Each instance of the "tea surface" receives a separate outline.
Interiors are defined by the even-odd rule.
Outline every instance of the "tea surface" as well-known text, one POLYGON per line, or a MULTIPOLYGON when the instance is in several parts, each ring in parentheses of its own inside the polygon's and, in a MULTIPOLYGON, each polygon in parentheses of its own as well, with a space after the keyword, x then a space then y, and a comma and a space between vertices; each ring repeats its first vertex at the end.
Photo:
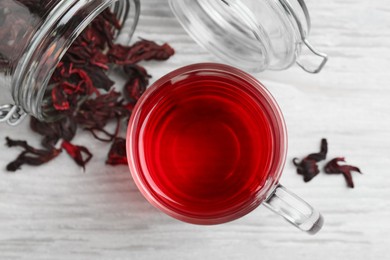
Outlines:
POLYGON ((140 135, 142 145, 145 177, 159 200, 184 213, 198 215, 212 215, 227 211, 252 199, 263 185, 268 176, 273 153, 273 138, 270 123, 266 111, 267 107, 254 98, 254 94, 244 90, 245 86, 236 85, 237 81, 227 78, 222 78, 217 75, 192 75, 173 83, 169 82, 161 88, 162 96, 149 114, 140 135))

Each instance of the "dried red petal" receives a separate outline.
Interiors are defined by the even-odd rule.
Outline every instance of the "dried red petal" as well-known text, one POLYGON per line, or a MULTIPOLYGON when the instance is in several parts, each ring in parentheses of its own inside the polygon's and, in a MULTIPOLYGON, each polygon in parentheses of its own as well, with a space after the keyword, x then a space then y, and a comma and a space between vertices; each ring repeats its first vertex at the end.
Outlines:
POLYGON ((98 92, 94 86, 92 81, 88 74, 84 69, 79 68, 75 68, 70 71, 71 74, 70 77, 71 78, 75 76, 77 76, 81 79, 76 83, 78 83, 78 87, 82 86, 82 92, 88 95, 96 94, 98 95, 101 93, 99 92, 98 92))
POLYGON ((99 51, 96 51, 93 55, 89 61, 91 65, 93 65, 97 67, 100 67, 101 69, 108 70, 109 68, 107 64, 109 63, 109 59, 108 59, 107 55, 106 55, 99 51))
POLYGON ((38 120, 31 116, 30 125, 31 129, 35 132, 43 136, 44 137, 42 141, 42 146, 48 149, 51 149, 56 146, 57 142, 61 139, 63 139, 67 141, 71 141, 75 135, 77 130, 77 126, 74 120, 70 117, 65 117, 55 122, 42 122, 38 120))
POLYGON ((58 85, 52 89, 52 100, 54 108, 59 111, 65 111, 70 109, 70 104, 68 100, 67 96, 61 87, 58 85))
POLYGON ((142 40, 132 46, 134 53, 134 58, 133 56, 134 62, 132 63, 136 63, 142 60, 160 60, 160 61, 169 59, 170 57, 174 55, 175 51, 174 50, 170 45, 166 43, 162 45, 158 45, 158 44, 152 41, 144 40, 142 40))
POLYGON ((75 66, 74 63, 66 63, 62 62, 57 68, 52 79, 55 78, 56 80, 52 81, 58 83, 65 89, 67 94, 71 95, 72 94, 86 94, 90 95, 95 93, 99 94, 94 85, 90 77, 88 72, 86 71, 84 67, 75 66))
POLYGON ((102 69, 98 68, 85 67, 84 69, 86 73, 88 73, 89 76, 92 81, 94 87, 98 89, 103 89, 107 91, 108 91, 114 86, 115 82, 110 79, 106 73, 102 69))
POLYGON ((293 161, 294 164, 297 168, 297 173, 304 176, 304 182, 308 182, 310 181, 320 173, 317 163, 315 160, 304 158, 300 163, 296 157, 293 161))
POLYGON ((95 138, 96 139, 103 142, 112 142, 118 135, 121 123, 121 122, 118 117, 117 122, 117 126, 115 132, 112 134, 108 132, 104 129, 100 128, 88 128, 84 129, 87 130, 91 132, 91 133, 95 138), (102 136, 103 134, 103 138, 102 136))
POLYGON ((78 65, 86 65, 91 58, 92 57, 91 50, 87 50, 85 46, 77 45, 75 41, 74 45, 69 48, 67 52, 64 56, 62 60, 64 62, 73 64, 78 65))
POLYGON ((123 103, 121 99, 121 94, 114 91, 110 91, 109 93, 98 96, 97 98, 88 100, 81 105, 75 117, 76 122, 86 128, 102 129, 106 126, 108 122, 114 119, 121 118, 125 118, 129 116, 128 110, 123 107, 123 103))
POLYGON ((117 29, 119 30, 122 27, 116 15, 112 12, 107 9, 103 12, 102 11, 102 16, 103 18, 117 29))
POLYGON ((83 43, 88 43, 87 47, 88 46, 92 49, 102 49, 105 47, 106 43, 106 37, 102 35, 102 33, 96 27, 97 22, 94 22, 94 24, 86 28, 81 37, 79 37, 79 40, 84 40, 81 42, 77 42, 79 46, 85 44, 83 43))
POLYGON ((151 77, 147 72, 145 68, 139 65, 133 64, 129 64, 131 65, 127 65, 123 66, 123 69, 127 77, 128 76, 130 78, 137 77, 141 77, 146 79, 150 79, 151 77))
POLYGON ((129 113, 130 115, 134 109, 135 105, 134 107, 134 104, 129 103, 125 105, 124 104, 124 109, 126 109, 129 113))
POLYGON ((143 60, 166 60, 170 58, 175 52, 171 46, 167 44, 159 45, 154 42, 145 40, 142 40, 129 47, 117 44, 112 46, 108 53, 108 56, 112 62, 121 65, 125 65, 134 64, 139 62, 143 60))
MULTIPOLYGON (((109 51, 107 55, 112 63, 120 64, 121 63, 122 65, 127 63, 124 61, 127 61, 131 55, 132 47, 130 46, 124 46, 119 44, 115 44, 109 51)), ((133 62, 129 62, 128 64, 133 64, 133 62)))
POLYGON ((128 65, 124 67, 125 74, 129 75, 129 79, 124 88, 124 94, 126 98, 130 103, 135 104, 146 90, 147 86, 149 85, 149 81, 150 75, 148 75, 146 71, 143 67, 136 65, 128 65))
POLYGON ((328 144, 326 139, 322 139, 321 142, 321 149, 319 153, 314 153, 307 156, 308 159, 313 160, 317 162, 319 162, 326 159, 326 158, 328 151, 328 144))
POLYGON ((111 165, 127 165, 128 163, 126 151, 126 140, 122 138, 116 138, 114 141, 110 150, 106 164, 111 165))
POLYGON ((63 92, 64 94, 68 96, 81 93, 83 92, 80 85, 76 85, 68 82, 67 81, 63 81, 65 82, 60 83, 57 87, 58 90, 63 92))
POLYGON ((7 137, 6 139, 8 147, 20 147, 24 149, 24 150, 13 162, 9 163, 6 167, 7 171, 14 172, 20 169, 22 165, 39 166, 48 162, 52 160, 58 156, 62 151, 54 148, 48 149, 50 150, 37 149, 31 146, 25 141, 13 140, 7 137))
POLYGON ((62 146, 62 148, 66 150, 66 151, 74 160, 77 164, 85 169, 86 164, 91 160, 93 156, 86 147, 82 146, 78 146, 74 145, 67 141, 63 141, 62 146))
POLYGON ((340 165, 337 163, 341 162, 345 162, 345 158, 336 158, 327 163, 327 164, 324 169, 327 174, 343 174, 347 183, 348 187, 353 188, 354 188, 354 185, 351 172, 355 171, 356 172, 361 173, 360 169, 354 166, 346 165, 340 165))
POLYGON ((321 161, 326 159, 327 154, 328 150, 328 144, 326 139, 322 139, 321 142, 321 149, 319 153, 314 153, 309 155, 299 162, 297 158, 294 158, 293 161, 294 164, 297 168, 297 173, 304 176, 304 181, 307 182, 311 181, 312 179, 318 175, 320 171, 319 170, 317 163, 321 161))

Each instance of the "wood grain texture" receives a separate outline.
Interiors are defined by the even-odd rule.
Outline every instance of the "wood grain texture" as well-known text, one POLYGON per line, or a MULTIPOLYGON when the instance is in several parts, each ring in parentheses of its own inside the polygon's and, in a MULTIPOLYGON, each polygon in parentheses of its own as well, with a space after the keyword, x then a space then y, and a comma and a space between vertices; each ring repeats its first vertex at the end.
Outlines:
MULTIPOLYGON (((206 227, 184 224, 170 218, 157 211, 145 201, 137 190, 126 167, 113 168, 102 165, 106 154, 106 147, 83 134, 74 141, 78 144, 88 144, 96 154, 85 174, 64 154, 57 160, 41 168, 26 168, 15 174, 8 174, 3 169, 18 153, 17 149, 0 149, 0 259, 301 259, 376 259, 386 257, 390 240, 390 115, 390 9, 386 0, 312 0, 308 2, 313 24, 310 39, 313 44, 330 55, 330 62, 320 75, 309 75, 296 67, 280 72, 265 72, 255 76, 270 89, 284 111, 289 131, 289 144, 288 163, 281 182, 314 205, 323 213, 326 222, 323 230, 314 237, 300 232, 262 207, 242 219, 225 225, 206 227), (341 176, 320 175, 309 184, 304 184, 290 162, 292 158, 316 150, 322 137, 328 137, 330 145, 330 157, 344 155, 350 163, 359 165, 365 175, 354 175, 356 190, 347 189, 341 176)), ((217 60, 193 42, 172 16, 166 0, 142 0, 142 18, 136 35, 147 39, 168 41, 175 47, 178 55, 164 64, 151 62, 146 65, 155 79, 178 67, 196 62, 217 60)), ((32 138, 33 134, 27 130, 27 121, 16 129, 0 124, 0 141, 6 136, 23 139, 32 138)))

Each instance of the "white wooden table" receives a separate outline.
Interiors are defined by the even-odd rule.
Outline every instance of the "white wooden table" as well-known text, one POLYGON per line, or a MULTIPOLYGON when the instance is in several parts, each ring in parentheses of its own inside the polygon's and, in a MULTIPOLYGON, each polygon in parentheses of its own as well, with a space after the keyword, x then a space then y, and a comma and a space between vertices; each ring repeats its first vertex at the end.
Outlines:
MULTIPOLYGON (((325 227, 317 236, 310 236, 300 232, 262 207, 240 220, 220 226, 197 226, 181 223, 160 213, 147 203, 137 190, 126 167, 112 168, 103 165, 107 148, 83 133, 74 142, 90 146, 96 155, 84 174, 65 154, 46 166, 37 168, 25 167, 15 174, 5 173, 4 166, 18 154, 18 149, 0 148, 0 259, 301 259, 385 259, 390 245, 390 28, 390 9, 386 0, 310 0, 308 4, 312 17, 313 27, 310 38, 313 44, 330 55, 330 62, 320 75, 310 75, 295 67, 283 72, 267 72, 256 75, 273 93, 284 112, 289 130, 289 161, 281 181, 318 208, 325 216, 325 227), (321 137, 327 137, 330 144, 330 157, 345 156, 349 163, 360 166, 365 175, 354 174, 356 189, 347 189, 342 176, 320 175, 308 184, 303 183, 302 178, 296 174, 291 159, 317 150, 321 137)), ((174 19, 165 0, 143 0, 141 21, 137 35, 148 39, 168 41, 177 49, 177 55, 165 64, 146 64, 155 80, 175 68, 195 62, 216 61, 212 56, 195 44, 174 19)), ((33 139, 33 134, 27 130, 27 121, 16 129, 0 124, 0 141, 6 136, 23 139, 33 139)))

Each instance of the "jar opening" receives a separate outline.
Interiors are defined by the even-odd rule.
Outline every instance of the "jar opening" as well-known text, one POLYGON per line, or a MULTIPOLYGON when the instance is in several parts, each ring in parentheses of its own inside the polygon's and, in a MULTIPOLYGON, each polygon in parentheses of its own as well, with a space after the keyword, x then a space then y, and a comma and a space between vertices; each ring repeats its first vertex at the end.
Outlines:
POLYGON ((52 121, 58 119, 58 110, 56 114, 47 104, 50 90, 49 83, 57 65, 76 39, 93 20, 106 9, 109 8, 113 11, 122 25, 122 31, 118 32, 117 39, 120 43, 128 42, 137 25, 139 14, 139 0, 97 0, 93 1, 83 0, 74 0, 70 1, 62 1, 53 9, 45 22, 39 29, 36 35, 28 47, 17 67, 15 73, 15 80, 13 83, 13 95, 17 105, 21 106, 30 114, 40 120, 47 121, 52 121))

